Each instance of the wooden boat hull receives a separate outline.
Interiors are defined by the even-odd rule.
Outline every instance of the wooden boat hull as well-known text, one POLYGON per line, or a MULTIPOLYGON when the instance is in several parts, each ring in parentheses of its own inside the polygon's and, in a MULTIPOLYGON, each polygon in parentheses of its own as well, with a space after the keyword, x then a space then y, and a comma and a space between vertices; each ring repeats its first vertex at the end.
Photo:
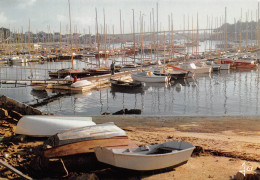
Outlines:
POLYGON ((57 133, 73 128, 95 125, 96 124, 92 121, 92 117, 69 116, 47 116, 30 115, 26 116, 23 116, 18 122, 15 132, 17 134, 21 134, 30 136, 41 137, 46 137, 54 135, 57 133))
POLYGON ((124 136, 126 135, 125 131, 115 125, 114 123, 110 122, 111 123, 96 124, 98 125, 79 127, 81 128, 74 128, 57 134, 48 138, 48 140, 44 143, 54 147, 66 144, 73 143, 85 140, 90 140, 104 138, 108 138, 116 136, 124 136))
POLYGON ((74 76, 72 77, 77 76, 79 78, 83 77, 87 77, 91 75, 90 74, 88 71, 80 70, 78 70, 74 69, 76 70, 70 69, 65 69, 63 70, 59 70, 55 72, 50 72, 49 70, 49 76, 53 78, 64 78, 69 75, 74 76))
POLYGON ((59 157, 73 155, 85 153, 89 153, 94 152, 94 147, 100 146, 114 148, 132 148, 137 147, 133 142, 129 140, 127 136, 115 136, 117 137, 106 138, 90 140, 87 140, 74 143, 67 144, 48 149, 44 151, 44 156, 47 158, 59 157))
POLYGON ((118 80, 110 79, 111 85, 112 88, 119 89, 127 89, 127 90, 131 89, 135 89, 142 88, 142 86, 143 86, 141 82, 130 82, 122 81, 118 80))
POLYGON ((245 69, 251 69, 258 68, 258 64, 256 64, 253 62, 248 62, 239 60, 237 61, 229 59, 219 59, 217 62, 217 63, 222 64, 229 64, 230 66, 230 68, 245 69))
MULTIPOLYGON (((103 68, 99 69, 89 69, 85 70, 91 75, 89 76, 94 76, 107 74, 111 74, 111 72, 110 68, 103 68)), ((115 72, 119 72, 121 70, 119 68, 115 68, 115 72)))
POLYGON ((115 166, 116 167, 128 169, 132 170, 143 171, 157 170, 166 168, 181 164, 187 161, 191 155, 193 150, 195 147, 189 143, 181 141, 181 142, 176 141, 172 141, 161 144, 154 145, 143 147, 128 149, 115 149, 103 147, 95 147, 95 153, 98 161, 115 166))

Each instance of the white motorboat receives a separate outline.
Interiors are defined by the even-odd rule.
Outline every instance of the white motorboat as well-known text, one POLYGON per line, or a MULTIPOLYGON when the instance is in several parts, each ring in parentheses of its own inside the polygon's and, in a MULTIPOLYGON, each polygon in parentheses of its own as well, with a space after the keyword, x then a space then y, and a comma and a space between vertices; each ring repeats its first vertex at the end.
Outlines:
POLYGON ((144 171, 157 170, 177 166, 186 163, 191 155, 195 147, 191 144, 183 141, 170 141, 165 143, 147 146, 143 146, 136 148, 123 148, 119 149, 102 147, 95 147, 94 150, 98 161, 121 168, 140 171, 144 171))
POLYGON ((188 64, 182 64, 179 66, 183 69, 185 69, 193 73, 210 73, 214 70, 213 69, 210 65, 210 67, 199 67, 194 64, 195 63, 192 63, 188 64))
POLYGON ((54 116, 34 115, 26 115, 28 116, 23 116, 18 122, 15 132, 17 134, 21 134, 30 136, 41 137, 46 137, 54 135, 57 133, 70 129, 79 127, 97 125, 92 121, 92 117, 76 116, 54 116))
POLYGON ((143 82, 167 82, 168 80, 168 76, 162 76, 156 75, 152 72, 134 72, 136 73, 132 73, 131 76, 133 80, 143 82))

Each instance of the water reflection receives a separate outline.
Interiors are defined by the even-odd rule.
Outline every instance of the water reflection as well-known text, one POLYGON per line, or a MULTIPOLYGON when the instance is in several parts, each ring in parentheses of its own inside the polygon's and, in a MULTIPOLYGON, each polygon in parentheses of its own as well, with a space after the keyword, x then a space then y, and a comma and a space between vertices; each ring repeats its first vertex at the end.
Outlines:
MULTIPOLYGON (((182 80, 176 80, 170 84, 160 83, 145 83, 143 90, 133 91, 120 91, 109 88, 89 93, 75 94, 69 94, 39 108, 47 113, 86 115, 90 115, 101 114, 105 112, 113 113, 123 109, 140 109, 142 115, 152 115, 187 116, 191 115, 200 116, 221 116, 226 115, 230 116, 234 115, 239 116, 259 116, 260 114, 258 109, 259 105, 259 84, 260 78, 259 71, 252 70, 246 71, 230 71, 226 70, 218 73, 212 73, 211 77, 208 75, 196 75, 196 77, 182 80)), ((32 90, 30 86, 23 87, 1 84, 0 93, 29 104, 36 101, 49 97, 51 95, 64 92, 43 92, 39 93, 32 90)), ((1 76, 6 73, 3 68, 1 76)), ((21 71, 18 71, 17 77, 21 71)))
POLYGON ((32 90, 34 89, 32 89, 30 94, 38 99, 43 99, 48 97, 48 95, 47 91, 43 90, 45 91, 32 90))

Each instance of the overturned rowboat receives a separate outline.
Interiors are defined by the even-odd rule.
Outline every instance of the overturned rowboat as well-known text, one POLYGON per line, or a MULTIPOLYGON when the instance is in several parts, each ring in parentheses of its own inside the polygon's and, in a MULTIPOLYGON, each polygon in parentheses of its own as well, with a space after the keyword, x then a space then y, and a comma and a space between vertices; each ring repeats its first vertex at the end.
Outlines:
POLYGON ((57 133, 70 129, 79 127, 95 125, 96 124, 92 121, 92 117, 78 116, 51 116, 31 115, 26 115, 28 116, 23 116, 18 122, 15 132, 17 134, 21 134, 30 136, 41 137, 46 137, 54 135, 57 133))
POLYGON ((96 147, 94 148, 97 159, 101 162, 117 167, 131 170, 144 171, 157 170, 177 166, 186 163, 191 155, 195 147, 191 144, 183 141, 170 141, 165 143, 147 146, 143 146, 136 148, 124 148, 116 149, 104 147, 96 147))
POLYGON ((45 144, 54 147, 61 145, 78 142, 80 141, 97 139, 114 137, 115 136, 124 136, 126 135, 125 131, 120 128, 113 123, 114 122, 108 122, 110 123, 96 124, 98 125, 80 127, 71 129, 58 133, 55 135, 48 138, 45 142, 45 144))

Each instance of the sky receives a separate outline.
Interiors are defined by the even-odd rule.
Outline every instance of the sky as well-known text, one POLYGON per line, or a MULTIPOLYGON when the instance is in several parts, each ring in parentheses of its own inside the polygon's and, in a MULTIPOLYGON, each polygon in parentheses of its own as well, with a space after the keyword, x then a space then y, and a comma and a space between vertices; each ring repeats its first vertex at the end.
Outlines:
MULTIPOLYGON (((207 28, 209 18, 213 23, 213 27, 219 25, 224 22, 225 10, 225 6, 227 9, 227 23, 234 23, 234 19, 240 20, 242 11, 242 21, 246 21, 246 14, 248 14, 248 20, 256 20, 257 16, 257 9, 259 0, 70 0, 70 4, 72 28, 72 32, 84 33, 88 33, 90 28, 91 35, 95 33, 96 16, 95 9, 97 7, 97 12, 99 28, 99 32, 103 29, 104 23, 104 13, 108 33, 113 33, 113 25, 114 27, 114 33, 120 33, 120 9, 121 11, 121 25, 124 33, 132 33, 133 21, 133 9, 135 13, 135 32, 140 31, 140 13, 143 17, 144 24, 146 32, 150 27, 150 14, 152 16, 152 9, 154 9, 154 20, 156 25, 156 4, 158 1, 158 12, 159 30, 168 30, 168 18, 172 13, 173 21, 173 27, 175 30, 184 29, 188 29, 188 18, 189 20, 189 30, 192 26, 192 17, 193 19, 193 29, 197 28, 197 13, 199 28, 207 28)), ((35 33, 40 31, 51 32, 61 32, 62 34, 69 33, 69 5, 68 0, 0 0, 0 27, 10 28, 13 31, 26 32, 29 28, 29 20, 30 22, 30 30, 35 33)))

